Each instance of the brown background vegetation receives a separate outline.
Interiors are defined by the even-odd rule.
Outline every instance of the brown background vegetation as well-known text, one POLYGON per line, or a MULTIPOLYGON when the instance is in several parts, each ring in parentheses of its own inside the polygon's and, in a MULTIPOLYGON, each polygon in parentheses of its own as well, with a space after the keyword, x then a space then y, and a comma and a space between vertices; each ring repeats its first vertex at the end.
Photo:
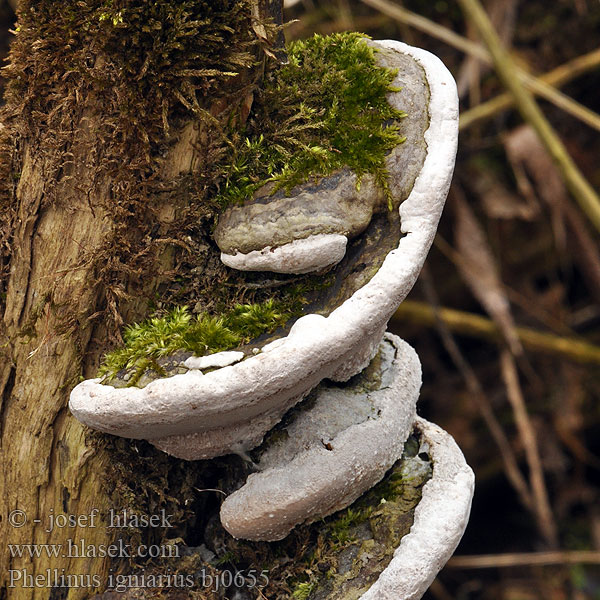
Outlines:
MULTIPOLYGON (((454 182, 436 242, 419 282, 392 322, 391 329, 417 347, 425 374, 419 413, 443 426, 455 436, 476 473, 477 487, 471 522, 457 553, 428 593, 427 599, 550 600, 600 598, 600 260, 598 228, 576 199, 577 189, 569 184, 569 171, 558 167, 533 127, 529 113, 515 108, 498 74, 505 67, 518 79, 517 69, 537 77, 550 73, 539 107, 592 190, 600 185, 600 115, 600 56, 597 49, 600 30, 600 4, 594 0, 559 0, 551 4, 537 0, 488 0, 486 10, 512 60, 500 68, 481 60, 483 47, 477 26, 462 12, 467 2, 409 0, 401 5, 390 0, 302 0, 286 11, 288 39, 335 31, 358 30, 380 39, 398 39, 434 52, 448 65, 458 82, 462 114, 459 153, 454 182)), ((7 1, 0 5, 4 34, 0 39, 0 53, 6 54, 12 14, 7 1)))

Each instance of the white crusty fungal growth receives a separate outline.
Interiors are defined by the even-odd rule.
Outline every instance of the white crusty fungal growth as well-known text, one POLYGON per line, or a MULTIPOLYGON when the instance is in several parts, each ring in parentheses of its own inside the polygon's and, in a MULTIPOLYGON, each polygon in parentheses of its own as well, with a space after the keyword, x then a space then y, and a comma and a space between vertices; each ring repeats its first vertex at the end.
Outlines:
POLYGON ((184 366, 190 369, 194 369, 221 368, 238 362, 244 358, 244 353, 237 351, 224 351, 201 357, 195 356, 191 356, 184 361, 184 366))
POLYGON ((370 379, 348 387, 322 385, 317 388, 315 401, 308 410, 300 412, 283 431, 284 436, 267 449, 258 463, 259 472, 250 475, 244 486, 226 499, 221 508, 221 521, 227 531, 237 538, 272 541, 282 539, 298 524, 313 521, 345 508, 379 481, 402 455, 404 444, 413 426, 421 378, 420 363, 413 349, 398 337, 387 334, 381 344, 370 379))
MULTIPOLYGON (((372 42, 379 49, 378 60, 390 66, 409 60, 422 79, 414 83, 427 93, 430 102, 424 107, 428 123, 423 136, 411 145, 411 138, 388 161, 391 193, 398 199, 402 236, 397 247, 389 252, 376 273, 326 316, 311 314, 301 317, 286 336, 238 362, 203 374, 197 369, 152 381, 143 388, 105 386, 97 379, 81 382, 71 393, 70 410, 83 423, 105 432, 131 438, 148 439, 178 456, 189 458, 204 458, 255 446, 285 412, 325 378, 344 380, 361 370, 375 353, 389 319, 414 284, 433 240, 452 176, 458 134, 458 116, 456 87, 451 75, 436 56, 395 41, 372 42), (417 177, 408 183, 402 176, 419 154, 417 177)), ((402 92, 390 94, 389 102, 410 113, 412 109, 403 104, 402 92)), ((399 78, 393 85, 401 87, 404 82, 399 78)))
POLYGON ((287 273, 302 274, 321 270, 339 263, 345 255, 348 239, 345 235, 337 234, 316 234, 304 239, 298 239, 278 247, 267 246, 260 250, 251 251, 246 254, 242 253, 230 254, 221 253, 221 259, 226 266, 244 271, 270 271, 280 273, 287 273))
POLYGON ((474 476, 461 451, 451 436, 436 425, 419 418, 416 422, 416 428, 421 434, 421 444, 428 443, 433 467, 433 477, 424 485, 422 497, 415 510, 414 521, 409 534, 402 538, 400 545, 395 551, 393 559, 369 590, 361 596, 361 600, 419 600, 432 582, 435 577, 454 552, 467 526, 474 488, 474 476))

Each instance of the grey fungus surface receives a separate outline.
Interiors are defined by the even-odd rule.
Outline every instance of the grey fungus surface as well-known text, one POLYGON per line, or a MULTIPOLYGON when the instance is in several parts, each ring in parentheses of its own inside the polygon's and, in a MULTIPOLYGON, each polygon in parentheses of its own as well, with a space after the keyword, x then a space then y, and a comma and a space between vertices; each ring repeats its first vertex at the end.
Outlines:
POLYGON ((282 189, 271 196, 268 192, 270 188, 269 184, 257 192, 254 198, 243 205, 230 207, 220 217, 214 233, 215 240, 222 252, 230 254, 236 252, 246 253, 269 246, 281 246, 298 239, 304 239, 317 234, 340 234, 352 238, 364 231, 369 223, 376 207, 385 205, 382 192, 378 190, 371 176, 364 176, 361 185, 357 187, 357 177, 347 168, 321 179, 318 183, 309 182, 296 187, 287 196, 282 189))
MULTIPOLYGON (((284 414, 325 378, 345 380, 364 368, 376 351, 389 319, 414 284, 433 240, 452 174, 456 150, 458 115, 456 89, 453 79, 439 59, 426 52, 395 41, 373 42, 380 51, 378 56, 403 69, 421 73, 420 83, 415 84, 419 97, 426 93, 429 100, 420 110, 427 114, 423 141, 416 144, 417 157, 402 151, 396 161, 388 165, 391 177, 390 185, 393 196, 398 199, 402 234, 397 247, 387 252, 377 271, 325 316, 310 313, 298 319, 287 334, 234 364, 203 373, 196 369, 152 381, 143 388, 105 386, 98 379, 81 382, 71 393, 70 406, 72 412, 80 421, 98 430, 125 437, 151 440, 167 448, 186 448, 186 441, 198 441, 193 453, 186 450, 186 458, 206 458, 255 446, 284 414), (421 166, 409 176, 411 160, 421 166)), ((418 111, 405 104, 411 96, 412 83, 389 99, 398 102, 411 115, 418 111)), ((411 146, 409 134, 403 151, 411 146)))
POLYGON ((371 176, 365 176, 359 187, 356 175, 348 169, 343 169, 317 183, 306 183, 293 189, 289 198, 282 190, 272 196, 260 195, 243 205, 229 208, 221 215, 213 236, 222 253, 220 258, 226 265, 242 270, 265 270, 277 272, 302 273, 319 270, 338 263, 345 255, 345 243, 342 249, 340 238, 351 239, 363 232, 369 224, 374 211, 385 206, 384 194, 377 187, 371 176), (306 245, 302 241, 312 242, 311 246, 318 249, 317 256, 305 251, 306 245), (331 242, 337 239, 337 244, 334 249, 331 242), (259 256, 263 258, 259 261, 254 259, 259 256))
POLYGON ((452 555, 461 539, 468 522, 474 489, 474 474, 453 438, 438 426, 418 417, 414 425, 421 435, 421 443, 429 446, 430 458, 433 464, 433 476, 424 486, 421 500, 415 510, 414 521, 409 534, 402 538, 392 560, 369 590, 361 596, 361 600, 417 600, 421 598, 441 569, 452 555))
POLYGON ((265 450, 258 463, 259 472, 251 474, 243 487, 228 497, 221 506, 221 520, 225 528, 235 537, 252 540, 274 541, 284 538, 297 524, 314 521, 346 507, 379 481, 401 456, 416 415, 416 404, 421 382, 420 363, 413 349, 394 335, 387 334, 381 343, 370 374, 358 376, 359 381, 347 386, 321 384, 315 391, 315 399, 306 410, 300 410, 274 443, 265 450))
POLYGON ((470 511, 474 485, 473 473, 466 463, 464 457, 451 436, 430 422, 417 418, 403 457, 389 472, 379 490, 375 487, 346 511, 333 515, 328 519, 329 523, 353 523, 343 530, 348 541, 339 552, 325 558, 331 568, 324 575, 317 571, 311 579, 314 584, 306 600, 417 600, 422 596, 436 575, 453 553, 464 532, 470 511))

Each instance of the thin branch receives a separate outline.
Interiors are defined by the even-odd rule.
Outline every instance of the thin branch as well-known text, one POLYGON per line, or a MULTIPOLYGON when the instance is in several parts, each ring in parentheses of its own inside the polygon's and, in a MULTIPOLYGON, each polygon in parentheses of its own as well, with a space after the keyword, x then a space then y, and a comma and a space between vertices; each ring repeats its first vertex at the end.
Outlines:
POLYGON ((456 367, 460 371, 472 399, 475 403, 500 453, 507 478, 517 493, 523 505, 530 511, 534 512, 534 499, 527 483, 519 468, 515 455, 508 439, 494 413, 491 405, 474 371, 462 353, 452 334, 441 317, 438 303, 438 299, 429 270, 425 264, 421 276, 421 281, 426 295, 433 308, 435 326, 445 348, 456 367))
MULTIPOLYGON (((366 4, 395 19, 446 43, 451 46, 488 64, 495 64, 492 56, 486 48, 426 18, 412 12, 387 0, 361 0, 366 4)), ((521 82, 531 91, 543 97, 570 114, 596 129, 600 130, 600 116, 594 112, 554 88, 547 83, 533 76, 517 66, 513 65, 514 73, 521 82)))
POLYGON ((507 390, 507 395, 513 411, 516 426, 523 445, 528 466, 530 483, 534 501, 534 511, 538 524, 539 529, 549 546, 554 548, 558 546, 558 534, 556 524, 551 509, 536 436, 525 402, 521 388, 514 358, 508 349, 502 349, 500 358, 502 374, 507 390))
POLYGON ((549 101, 569 114, 573 116, 594 129, 600 131, 600 115, 591 110, 568 96, 542 80, 523 72, 518 74, 527 88, 541 97, 549 101))
MULTIPOLYGON (((537 78, 537 81, 555 87, 563 85, 587 72, 600 66, 600 48, 589 53, 576 58, 537 78)), ((505 92, 460 114, 459 125, 460 130, 466 129, 472 125, 492 117, 502 111, 508 109, 514 105, 514 98, 509 92, 505 92)), ((595 120, 599 117, 593 113, 595 120)))
POLYGON ((486 49, 480 44, 472 41, 422 16, 412 12, 399 5, 389 2, 389 0, 362 0, 363 3, 376 9, 399 22, 404 23, 435 38, 440 40, 457 49, 465 53, 476 57, 485 62, 490 62, 490 56, 486 49))
POLYGON ((600 552, 596 551, 552 551, 550 552, 525 553, 491 554, 487 555, 457 556, 451 558, 446 565, 451 568, 471 569, 490 568, 499 568, 525 566, 559 565, 570 564, 600 564, 600 552))
MULTIPOLYGON (((516 327, 516 333, 525 348, 532 351, 556 355, 579 363, 600 364, 600 347, 575 338, 563 337, 537 331, 528 328, 516 327)), ((447 308, 440 308, 438 313, 440 318, 452 332, 495 342, 502 342, 502 335, 497 325, 487 318, 474 314, 447 308)), ((410 301, 404 301, 395 313, 393 319, 431 327, 435 325, 436 315, 432 307, 422 302, 410 301)))

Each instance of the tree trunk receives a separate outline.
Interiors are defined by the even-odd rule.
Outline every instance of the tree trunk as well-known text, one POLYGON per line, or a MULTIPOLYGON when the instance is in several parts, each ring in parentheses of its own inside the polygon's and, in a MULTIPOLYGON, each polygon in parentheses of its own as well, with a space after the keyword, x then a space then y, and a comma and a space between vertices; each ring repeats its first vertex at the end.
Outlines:
MULTIPOLYGON (((70 390, 82 378, 93 377, 102 353, 118 334, 117 324, 143 317, 150 298, 168 276, 180 241, 171 239, 173 225, 188 208, 189 196, 157 192, 147 199, 151 209, 142 228, 132 221, 143 214, 123 204, 111 211, 111 204, 122 190, 165 190, 207 167, 204 151, 215 131, 197 116, 203 112, 169 106, 163 140, 154 137, 145 145, 145 155, 124 149, 120 160, 128 168, 118 171, 119 156, 107 156, 105 104, 98 106, 96 97, 77 97, 82 88, 60 86, 71 77, 68 59, 60 62, 62 72, 55 72, 51 55, 48 67, 20 64, 48 41, 43 36, 57 16, 42 6, 50 2, 20 2, 20 29, 12 56, 11 79, 20 86, 6 101, 3 153, 12 156, 7 175, 19 181, 2 205, 0 252, 1 293, 4 301, 0 343, 0 447, 2 466, 0 474, 0 599, 84 598, 105 588, 109 572, 124 568, 127 558, 122 553, 111 562, 99 549, 115 542, 114 532, 102 522, 110 509, 123 510, 128 506, 112 506, 106 483, 114 472, 112 452, 90 439, 89 432, 70 415, 67 404, 70 390), (128 254, 119 246, 145 242, 149 235, 155 243, 143 248, 144 266, 119 264, 128 254), (64 118, 76 116, 69 135, 55 135, 50 126, 62 113, 64 118), (82 544, 91 549, 88 557, 69 556, 69 544, 82 544), (30 558, 27 546, 19 558, 17 544, 32 545, 40 555, 30 558), (45 105, 28 92, 44 93, 45 105), (113 259, 121 268, 106 268, 113 259), (117 167, 104 167, 109 158, 117 167), (66 524, 60 515, 73 515, 66 524), (149 186, 147 181, 160 182, 158 187, 149 186)), ((233 106, 240 120, 246 116, 254 84, 265 66, 261 51, 255 50, 258 60, 227 85, 227 102, 200 98, 199 105, 218 118, 224 105, 233 106)), ((264 38, 269 25, 257 27, 256 14, 263 18, 281 12, 281 2, 238 2, 243 8, 256 38, 264 38)), ((86 60, 97 69, 112 58, 86 40, 86 60)), ((97 10, 98 1, 66 4, 97 10)), ((107 16, 119 28, 121 12, 107 16)))

